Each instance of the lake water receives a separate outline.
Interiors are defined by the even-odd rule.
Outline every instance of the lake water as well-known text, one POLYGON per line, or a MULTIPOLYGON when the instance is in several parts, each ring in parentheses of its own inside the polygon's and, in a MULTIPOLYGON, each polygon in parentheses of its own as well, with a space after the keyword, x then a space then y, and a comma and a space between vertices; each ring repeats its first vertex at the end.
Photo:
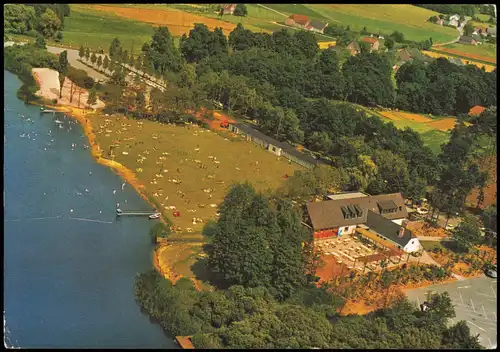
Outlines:
POLYGON ((9 346, 24 347, 57 347, 176 348, 172 338, 167 336, 159 325, 150 322, 134 299, 133 283, 136 273, 152 269, 152 246, 148 231, 153 222, 145 218, 130 218, 116 219, 115 212, 117 201, 124 210, 151 210, 150 206, 128 185, 121 191, 122 179, 110 169, 95 162, 89 151, 82 148, 87 140, 78 124, 62 115, 40 114, 40 107, 26 105, 15 96, 21 83, 15 75, 4 71, 4 270, 4 318, 8 330, 6 342, 9 346), (63 121, 63 128, 58 128, 56 119, 63 121), (72 151, 72 142, 77 145, 72 151))

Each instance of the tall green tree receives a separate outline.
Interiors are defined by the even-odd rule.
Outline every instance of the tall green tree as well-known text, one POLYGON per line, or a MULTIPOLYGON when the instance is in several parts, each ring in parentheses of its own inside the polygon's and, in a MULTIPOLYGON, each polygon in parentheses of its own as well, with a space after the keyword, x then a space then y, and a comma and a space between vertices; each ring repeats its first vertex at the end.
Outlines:
POLYGON ((90 105, 88 106, 94 105, 97 101, 97 92, 95 88, 92 88, 89 92, 88 98, 87 101, 87 105, 90 105))
POLYGON ((90 59, 93 66, 97 61, 97 56, 95 52, 93 52, 90 59))
POLYGON ((248 12, 246 6, 243 4, 237 4, 233 14, 236 16, 246 16, 248 12))
POLYGON ((83 58, 85 55, 85 49, 83 45, 81 45, 79 49, 79 55, 80 59, 84 59, 83 58))
POLYGON ((110 45, 109 50, 109 55, 111 60, 115 60, 116 62, 118 54, 121 47, 121 43, 119 39, 115 37, 110 45))
POLYGON ((110 61, 107 55, 104 58, 103 63, 103 67, 105 71, 108 69, 110 62, 110 61))
POLYGON ((62 98, 62 90, 66 76, 68 72, 68 65, 69 67, 67 56, 67 51, 65 50, 59 54, 59 62, 58 68, 60 88, 60 98, 62 98))
POLYGON ((99 57, 98 56, 96 63, 99 70, 100 68, 101 67, 103 63, 102 57, 100 54, 99 57))
POLYGON ((462 221, 458 225, 452 232, 452 237, 456 242, 458 248, 465 251, 469 251, 475 244, 479 244, 482 240, 481 233, 481 224, 478 219, 474 216, 470 214, 466 214, 462 221))
POLYGON ((90 55, 90 49, 87 47, 85 50, 85 58, 87 62, 89 61, 91 53, 90 55))

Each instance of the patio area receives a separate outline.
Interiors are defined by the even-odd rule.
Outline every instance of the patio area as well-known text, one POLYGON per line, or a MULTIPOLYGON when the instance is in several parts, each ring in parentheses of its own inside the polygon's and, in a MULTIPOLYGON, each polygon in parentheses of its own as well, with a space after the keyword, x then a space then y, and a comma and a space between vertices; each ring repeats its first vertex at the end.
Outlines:
MULTIPOLYGON (((376 271, 381 270, 380 261, 387 257, 386 252, 378 246, 372 244, 363 244, 359 238, 355 235, 347 235, 340 237, 336 237, 316 240, 315 244, 325 257, 334 257, 338 264, 345 264, 349 270, 356 270, 360 272, 376 271)), ((390 259, 387 266, 388 268, 399 265, 399 254, 393 251, 390 254, 390 259)))

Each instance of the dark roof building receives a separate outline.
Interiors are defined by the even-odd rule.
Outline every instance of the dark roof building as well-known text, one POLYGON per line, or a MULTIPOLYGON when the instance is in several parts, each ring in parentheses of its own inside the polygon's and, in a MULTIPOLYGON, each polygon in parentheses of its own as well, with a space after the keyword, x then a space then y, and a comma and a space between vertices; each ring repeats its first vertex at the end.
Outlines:
POLYGON ((404 200, 400 193, 361 197, 346 199, 330 200, 319 202, 312 202, 307 204, 307 209, 312 226, 315 231, 367 223, 367 214, 369 210, 382 215, 384 219, 393 220, 406 218, 408 215, 404 200))
POLYGON ((323 33, 324 29, 328 26, 328 23, 324 23, 320 21, 316 20, 311 20, 308 25, 307 28, 308 29, 323 33))
POLYGON ((310 168, 323 163, 309 155, 300 152, 288 143, 279 141, 243 123, 233 122, 235 123, 229 123, 228 129, 234 133, 247 135, 247 140, 251 140, 257 144, 259 144, 273 153, 279 156, 283 156, 290 160, 295 162, 305 167, 310 168))
POLYGON ((403 231, 401 226, 391 221, 387 221, 387 219, 380 215, 368 209, 367 218, 365 224, 371 230, 380 234, 386 239, 399 245, 403 247, 411 240, 412 236, 412 232, 404 227, 403 231))
POLYGON ((473 37, 467 36, 461 36, 459 39, 459 43, 466 44, 475 44, 476 42, 476 41, 473 37))

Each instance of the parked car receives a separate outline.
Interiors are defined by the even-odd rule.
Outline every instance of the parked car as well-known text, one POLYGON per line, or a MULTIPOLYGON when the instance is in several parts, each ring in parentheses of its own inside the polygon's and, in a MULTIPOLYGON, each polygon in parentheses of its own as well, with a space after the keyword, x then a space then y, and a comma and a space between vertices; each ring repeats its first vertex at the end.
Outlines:
POLYGON ((423 207, 419 207, 418 209, 417 207, 417 213, 423 215, 424 215, 428 214, 429 210, 428 209, 423 207))
POLYGON ((455 227, 455 225, 449 224, 447 224, 445 228, 447 229, 445 230, 453 230, 455 227))
POLYGON ((485 274, 490 277, 493 278, 497 278, 497 267, 495 266, 490 267, 492 268, 488 268, 485 270, 485 274))

